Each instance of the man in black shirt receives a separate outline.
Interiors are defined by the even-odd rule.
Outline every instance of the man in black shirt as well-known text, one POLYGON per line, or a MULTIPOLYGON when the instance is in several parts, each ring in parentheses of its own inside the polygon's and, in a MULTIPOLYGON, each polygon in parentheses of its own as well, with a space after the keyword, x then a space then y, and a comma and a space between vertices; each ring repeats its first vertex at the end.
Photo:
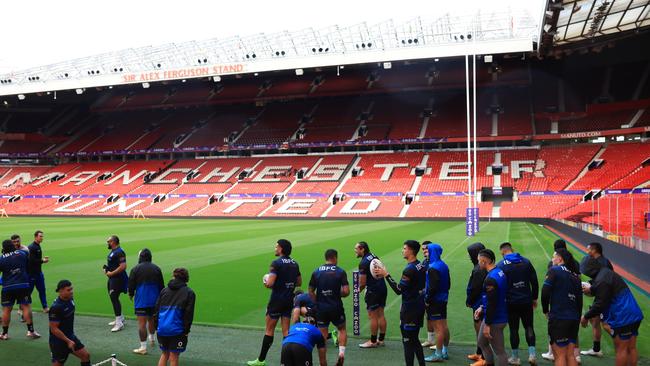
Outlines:
POLYGON ((342 300, 343 297, 347 297, 350 292, 349 285, 346 272, 341 268, 337 266, 338 260, 338 254, 336 250, 332 249, 328 249, 325 253, 325 257, 326 263, 320 266, 313 272, 309 285, 309 293, 311 298, 318 304, 316 312, 316 319, 317 325, 325 339, 327 338, 328 329, 330 322, 336 327, 339 333, 339 353, 336 365, 340 366, 344 363, 346 344, 347 344, 346 321, 342 300))
POLYGON ((362 258, 359 264, 359 292, 366 290, 365 299, 368 315, 370 319, 370 325, 371 335, 370 340, 358 346, 362 348, 373 348, 384 345, 384 341, 387 325, 384 313, 384 309, 386 305, 387 293, 387 288, 384 278, 375 279, 371 272, 371 262, 378 257, 371 252, 367 243, 362 241, 355 244, 355 253, 358 258, 362 258))
POLYGON ((281 323, 283 337, 288 336, 291 314, 293 309, 294 289, 302 285, 302 280, 298 263, 290 257, 292 250, 292 246, 291 242, 285 239, 281 239, 276 242, 275 251, 276 260, 271 263, 269 274, 264 276, 264 286, 272 291, 269 302, 267 306, 267 312, 265 320, 266 324, 265 334, 258 359, 246 362, 248 366, 266 366, 265 360, 268 352, 273 342, 275 328, 280 319, 281 323))
POLYGON ((77 337, 74 332, 74 322, 75 304, 73 300, 73 287, 70 281, 66 280, 61 280, 57 285, 56 291, 59 295, 52 305, 49 314, 49 320, 50 330, 49 343, 53 366, 63 366, 71 353, 80 359, 82 366, 91 366, 90 356, 84 345, 77 337))
POLYGON ((46 296, 46 292, 44 276, 42 270, 42 263, 49 263, 49 257, 42 254, 41 244, 44 238, 44 234, 41 230, 37 230, 34 234, 34 242, 28 246, 29 252, 28 272, 30 279, 30 296, 35 286, 39 294, 39 298, 44 312, 48 313, 48 305, 46 296))
MULTIPOLYGON (((589 320, 592 328, 593 342, 592 349, 579 352, 584 355, 599 357, 603 357, 603 354, 601 350, 601 322, 600 317, 594 317, 589 320)), ((603 254, 603 249, 601 244, 597 242, 588 243, 587 250, 588 256, 597 260, 601 263, 602 266, 608 268, 613 271, 613 267, 611 263, 603 254)))
POLYGON ((425 366, 424 354, 418 336, 419 332, 423 325, 423 320, 425 312, 424 291, 426 279, 426 269, 417 258, 417 254, 420 249, 420 243, 414 240, 408 240, 404 243, 402 254, 407 263, 398 284, 390 275, 386 269, 377 267, 374 271, 378 277, 386 278, 389 285, 397 295, 402 295, 402 304, 400 312, 400 326, 404 351, 406 366, 413 366, 416 358, 420 366, 425 366))

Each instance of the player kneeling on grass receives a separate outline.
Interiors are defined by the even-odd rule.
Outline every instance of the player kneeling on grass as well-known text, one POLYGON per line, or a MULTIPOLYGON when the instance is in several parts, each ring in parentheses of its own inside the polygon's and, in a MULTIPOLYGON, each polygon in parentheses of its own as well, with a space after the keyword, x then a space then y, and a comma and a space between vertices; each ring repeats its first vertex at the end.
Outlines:
POLYGON ((189 281, 189 274, 186 268, 176 268, 173 272, 173 277, 168 284, 161 292, 155 307, 154 316, 153 320, 157 327, 158 341, 162 353, 157 366, 165 366, 169 363, 170 366, 178 366, 180 353, 184 352, 186 348, 188 340, 188 335, 193 321, 195 301, 195 293, 186 285, 189 281))
MULTIPOLYGON (((294 307, 292 313, 291 322, 296 323, 300 321, 300 317, 305 317, 309 314, 316 314, 316 304, 308 293, 304 293, 302 290, 298 289, 295 292, 294 303, 294 307)), ((338 346, 338 333, 336 329, 332 332, 327 334, 327 339, 332 339, 334 344, 338 346)))
POLYGON ((582 326, 586 327, 590 319, 602 313, 604 326, 613 338, 616 355, 615 366, 636 365, 638 361, 638 351, 636 347, 636 341, 640 324, 643 319, 643 313, 624 280, 619 275, 608 268, 604 267, 598 259, 586 256, 581 263, 580 268, 583 273, 593 279, 590 287, 585 287, 584 292, 595 296, 594 302, 581 319, 582 326))
POLYGON ((406 366, 413 366, 416 358, 420 366, 425 366, 423 350, 419 339, 418 334, 423 325, 423 321, 425 310, 424 296, 423 295, 426 278, 426 270, 417 259, 417 254, 420 249, 420 243, 414 240, 407 240, 404 244, 402 251, 403 258, 408 262, 398 283, 391 277, 386 268, 378 267, 372 271, 379 277, 385 278, 390 286, 396 294, 402 296, 402 303, 400 311, 400 326, 406 366))
POLYGON ((337 328, 339 335, 339 353, 336 365, 343 366, 347 341, 346 324, 346 320, 342 301, 342 297, 347 297, 350 292, 346 271, 337 266, 338 256, 337 251, 333 249, 328 249, 325 253, 325 257, 326 263, 317 268, 313 273, 309 283, 309 292, 311 297, 316 300, 317 306, 316 318, 317 324, 324 338, 327 337, 327 332, 330 322, 337 328))
POLYGON ((548 333, 554 357, 555 365, 577 365, 578 363, 574 355, 574 351, 578 336, 579 322, 582 306, 582 294, 580 288, 579 270, 577 264, 570 253, 566 249, 557 248, 552 259, 553 266, 549 267, 542 289, 542 305, 543 313, 548 317, 548 333))
POLYGON ((431 355, 424 359, 428 362, 439 362, 449 359, 447 348, 449 344, 450 336, 447 321, 447 305, 450 286, 451 283, 448 265, 442 261, 441 256, 443 249, 439 244, 432 243, 423 247, 423 253, 428 259, 428 263, 426 275, 425 291, 424 295, 427 313, 427 318, 435 332, 436 338, 436 351, 431 355))
POLYGON ((49 323, 50 329, 49 344, 51 352, 52 361, 52 365, 57 366, 64 365, 68 357, 72 353, 81 360, 81 366, 91 366, 90 356, 85 347, 77 337, 74 332, 74 322, 75 304, 73 300, 73 287, 71 282, 67 280, 62 280, 57 284, 56 291, 58 295, 50 308, 49 315, 49 323))
POLYGON ((147 333, 149 333, 149 341, 153 346, 155 343, 155 327, 152 320, 155 305, 161 291, 164 287, 163 276, 160 268, 156 265, 152 263, 152 255, 149 249, 145 248, 140 251, 139 258, 139 263, 130 271, 128 286, 129 297, 134 300, 135 312, 138 322, 138 330, 140 342, 140 347, 132 351, 141 355, 147 354, 147 333))
POLYGON ((2 284, 1 301, 3 309, 2 316, 2 332, 0 335, 0 340, 9 340, 8 331, 10 323, 11 313, 14 303, 18 303, 23 313, 24 318, 27 324, 27 337, 32 338, 38 338, 41 336, 34 330, 32 321, 31 298, 29 292, 30 285, 27 270, 28 256, 25 251, 15 249, 14 243, 10 240, 4 240, 2 244, 2 255, 0 258, 0 270, 2 273, 2 284))
POLYGON ((289 330, 288 334, 284 339, 282 343, 281 362, 282 366, 313 366, 312 354, 313 348, 315 345, 318 349, 320 366, 324 366, 327 364, 326 359, 326 355, 325 340, 322 334, 315 325, 316 322, 311 311, 308 311, 305 318, 304 322, 294 324, 289 330))

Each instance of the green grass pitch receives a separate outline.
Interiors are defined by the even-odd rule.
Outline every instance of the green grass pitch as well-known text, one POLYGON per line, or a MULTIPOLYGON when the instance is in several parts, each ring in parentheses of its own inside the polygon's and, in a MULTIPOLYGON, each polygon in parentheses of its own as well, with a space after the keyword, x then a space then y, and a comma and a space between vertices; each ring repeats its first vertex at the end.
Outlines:
MULTIPOLYGON (((262 337, 265 309, 270 291, 262 287, 262 277, 268 270, 276 239, 287 238, 294 244, 292 257, 299 262, 305 287, 313 270, 323 262, 324 250, 333 248, 339 251, 339 265, 350 273, 359 265, 352 249, 356 241, 366 240, 392 273, 399 274, 405 263, 400 254, 404 239, 427 240, 443 244, 443 257, 451 269, 452 287, 448 311, 451 336, 451 365, 466 365, 464 355, 471 350, 474 338, 470 311, 464 306, 465 288, 471 265, 465 248, 474 241, 481 241, 498 254, 498 245, 504 241, 512 242, 516 250, 531 260, 537 269, 541 284, 556 236, 539 225, 521 222, 482 222, 480 234, 473 238, 464 237, 464 222, 426 221, 211 220, 199 219, 157 219, 137 220, 117 218, 19 218, 0 219, 0 231, 5 238, 16 232, 22 236, 24 244, 30 244, 34 230, 39 229, 45 232, 43 251, 52 261, 44 267, 49 302, 53 302, 55 282, 64 278, 73 281, 78 314, 91 315, 79 317, 76 331, 93 355, 93 363, 115 352, 130 366, 155 364, 157 350, 145 357, 129 354, 138 344, 135 323, 132 319, 122 333, 110 334, 106 319, 97 316, 111 316, 112 310, 106 291, 106 279, 102 271, 108 251, 104 240, 109 234, 118 235, 126 252, 129 269, 136 265, 138 251, 145 246, 153 251, 153 261, 162 268, 167 282, 173 267, 187 267, 190 272, 190 285, 197 294, 195 323, 183 365, 241 365, 257 356, 262 337)), ((398 325, 400 298, 389 290, 386 312, 390 342, 387 348, 361 351, 356 346, 363 339, 350 338, 345 365, 403 365, 398 325)), ((24 327, 14 318, 10 331, 13 340, 0 343, 0 364, 6 365, 49 364, 49 355, 46 339, 31 341, 24 339, 24 327)), ((646 320, 641 326, 638 344, 642 364, 650 364, 650 323, 646 320)), ((536 313, 537 353, 547 350, 546 324, 539 308, 536 313)), ((587 364, 612 364, 613 346, 608 336, 603 334, 603 351, 611 358, 582 361, 587 364)), ((269 357, 268 365, 278 365, 281 336, 277 336, 269 357)), ((646 295, 631 288, 646 315, 650 307, 650 301, 646 295)), ((581 329, 582 348, 591 348, 590 329, 581 329)), ((46 317, 36 313, 37 329, 46 337, 46 317)), ((133 306, 126 295, 122 300, 125 315, 133 317, 133 306)), ((362 306, 362 338, 369 335, 368 322, 362 306)), ((351 297, 345 300, 348 328, 351 332, 351 297)), ((526 348, 522 330, 520 348, 526 348)), ((336 353, 330 348, 330 364, 336 353)), ((581 257, 581 253, 572 248, 574 255, 581 257)), ((77 364, 76 358, 67 363, 77 364)))

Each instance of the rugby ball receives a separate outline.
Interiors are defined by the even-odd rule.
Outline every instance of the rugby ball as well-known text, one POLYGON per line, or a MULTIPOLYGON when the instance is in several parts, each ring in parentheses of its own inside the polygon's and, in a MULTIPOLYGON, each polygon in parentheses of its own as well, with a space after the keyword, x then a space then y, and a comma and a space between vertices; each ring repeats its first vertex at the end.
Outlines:
POLYGON ((375 270, 376 269, 385 269, 385 267, 383 263, 377 258, 374 258, 370 263, 370 271, 373 278, 378 279, 383 278, 381 277, 376 275, 375 270))
POLYGON ((267 275, 266 273, 263 277, 263 284, 266 285, 270 276, 271 275, 267 273, 267 275))

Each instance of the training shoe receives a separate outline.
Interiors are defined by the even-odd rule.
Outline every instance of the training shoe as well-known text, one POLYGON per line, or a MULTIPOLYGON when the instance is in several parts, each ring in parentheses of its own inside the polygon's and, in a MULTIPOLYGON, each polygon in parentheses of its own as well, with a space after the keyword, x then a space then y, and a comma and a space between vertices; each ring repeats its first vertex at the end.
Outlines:
POLYGON ((124 324, 122 323, 118 323, 116 322, 111 330, 111 332, 117 332, 122 330, 123 328, 124 330, 124 324))
MULTIPOLYGON (((116 322, 115 320, 112 321, 107 324, 110 326, 114 326, 116 322)), ((121 318, 122 323, 125 324, 125 319, 123 318, 121 318)))
POLYGON ((477 361, 481 359, 481 355, 475 354, 469 354, 471 355, 467 355, 467 358, 472 361, 477 361))
POLYGON ((433 354, 423 359, 427 362, 442 362, 444 361, 442 357, 436 353, 433 354))
POLYGON ((379 346, 378 343, 378 342, 373 343, 373 342, 369 340, 364 343, 360 344, 359 343, 359 348, 364 348, 362 349, 371 348, 376 348, 379 346))
POLYGON ((427 341, 424 342, 420 345, 424 348, 425 347, 430 347, 435 345, 435 343, 431 342, 427 340, 427 341))
POLYGON ((483 359, 479 359, 479 360, 471 364, 471 366, 486 366, 487 364, 485 360, 483 359))
POLYGON ((344 364, 344 355, 339 355, 336 363, 335 366, 343 366, 344 364))
POLYGON ((447 354, 446 352, 442 354, 442 359, 445 360, 449 360, 449 357, 448 352, 447 354))
POLYGON ((338 345, 338 331, 336 330, 334 330, 331 332, 332 336, 332 341, 337 347, 338 345))
POLYGON ((156 340, 154 338, 150 338, 149 340, 149 344, 152 346, 155 346, 156 344, 156 340))
POLYGON ((142 355, 146 355, 147 353, 147 349, 145 348, 137 348, 139 349, 134 349, 133 352, 134 353, 142 355))
POLYGON ((521 365, 521 361, 519 357, 516 357, 512 356, 508 358, 508 363, 509 365, 513 365, 520 366, 521 365))
POLYGON ((437 350, 437 346, 435 345, 433 345, 429 347, 430 350, 435 351, 437 350))
POLYGON ((28 331, 26 335, 29 338, 33 339, 37 339, 41 337, 41 335, 35 331, 28 331))
POLYGON ((542 358, 549 361, 554 361, 554 356, 552 352, 548 352, 546 353, 542 353, 542 358))
POLYGON ((265 361, 260 361, 257 359, 253 361, 248 361, 247 364, 249 366, 264 366, 266 365, 265 361))
POLYGON ((535 355, 529 355, 528 361, 529 365, 533 366, 537 365, 537 359, 535 355))
POLYGON ((598 357, 600 358, 604 356, 602 351, 595 351, 592 349, 588 349, 590 350, 582 351, 579 353, 582 355, 584 355, 598 357))
POLYGON ((575 359, 578 364, 581 364, 581 356, 577 355, 579 356, 575 356, 575 359))
POLYGON ((8 334, 0 334, 0 340, 8 340, 9 338, 8 334))

